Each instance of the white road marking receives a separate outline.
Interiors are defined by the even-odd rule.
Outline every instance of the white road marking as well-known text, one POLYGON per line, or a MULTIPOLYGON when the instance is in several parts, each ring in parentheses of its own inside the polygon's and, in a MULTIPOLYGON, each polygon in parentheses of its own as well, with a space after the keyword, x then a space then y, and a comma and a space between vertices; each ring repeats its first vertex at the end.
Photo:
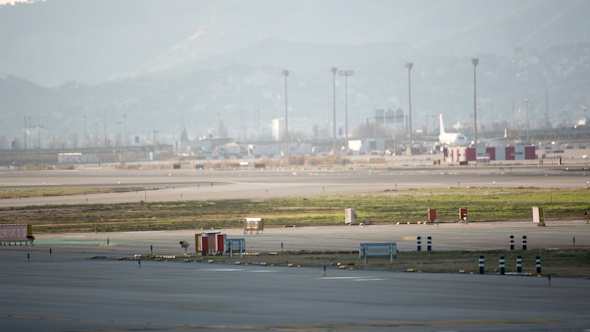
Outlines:
POLYGON ((355 279, 352 281, 376 281, 383 280, 385 279, 379 278, 372 278, 368 279, 362 278, 364 279, 355 279))
MULTIPOLYGON (((355 279, 368 278, 366 277, 323 277, 319 278, 316 279, 355 279)), ((370 276, 369 278, 371 278, 370 276)))
POLYGON ((209 271, 222 272, 226 272, 241 271, 245 269, 205 269, 200 271, 209 271))

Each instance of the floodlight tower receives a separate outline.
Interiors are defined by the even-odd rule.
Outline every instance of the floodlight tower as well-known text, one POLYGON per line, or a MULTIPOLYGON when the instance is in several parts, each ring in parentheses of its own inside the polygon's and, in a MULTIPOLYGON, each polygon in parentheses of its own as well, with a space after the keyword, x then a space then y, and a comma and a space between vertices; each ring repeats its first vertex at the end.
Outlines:
POLYGON ((335 77, 338 70, 337 67, 333 67, 329 70, 333 73, 333 153, 337 152, 336 151, 336 112, 335 91, 335 77))
POLYGON ((346 150, 347 154, 349 150, 349 145, 348 140, 349 136, 348 135, 348 123, 347 102, 347 80, 348 76, 353 76, 353 70, 340 70, 339 73, 340 76, 344 76, 345 78, 345 132, 346 150))
POLYGON ((287 78, 290 72, 288 72, 290 71, 285 69, 285 70, 281 71, 285 78, 285 145, 286 143, 285 152, 285 156, 289 156, 289 150, 288 145, 289 141, 288 134, 288 110, 287 89, 287 78))
POLYGON ((531 103, 531 102, 527 97, 524 101, 526 102, 526 117, 525 121, 526 125, 526 140, 528 144, 529 138, 529 106, 531 103))
POLYGON ((479 62, 479 58, 472 58, 472 63, 474 67, 474 138, 475 146, 477 147, 478 142, 477 131, 477 113, 476 84, 476 68, 479 62))
POLYGON ((409 97, 409 145, 408 150, 411 155, 412 139, 412 107, 411 100, 412 102, 411 93, 411 70, 413 67, 413 63, 411 62, 407 62, 405 66, 408 70, 408 77, 409 97))

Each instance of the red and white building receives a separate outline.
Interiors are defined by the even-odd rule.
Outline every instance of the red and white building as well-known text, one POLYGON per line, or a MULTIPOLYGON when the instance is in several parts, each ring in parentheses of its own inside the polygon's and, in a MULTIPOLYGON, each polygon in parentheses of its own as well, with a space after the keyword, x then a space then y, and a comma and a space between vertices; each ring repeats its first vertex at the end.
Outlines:
POLYGON ((523 160, 533 160, 537 159, 534 146, 519 146, 513 147, 507 146, 509 147, 479 147, 475 148, 463 147, 457 147, 447 148, 443 150, 445 162, 455 162, 476 161, 484 159, 491 161, 523 160))

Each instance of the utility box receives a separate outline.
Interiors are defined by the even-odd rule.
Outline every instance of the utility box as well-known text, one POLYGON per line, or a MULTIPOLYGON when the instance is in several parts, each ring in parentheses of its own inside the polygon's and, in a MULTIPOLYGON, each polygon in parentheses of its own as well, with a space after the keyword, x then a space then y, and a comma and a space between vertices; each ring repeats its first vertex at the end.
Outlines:
POLYGON ((533 223, 539 223, 539 225, 545 225, 544 213, 544 209, 541 207, 532 207, 533 217, 533 223))
MULTIPOLYGON (((219 250, 219 245, 217 244, 218 240, 218 235, 226 236, 217 232, 211 232, 209 233, 196 234, 197 248, 196 252, 200 252, 204 255, 208 254, 217 253, 224 250, 219 250)), ((224 237, 220 241, 225 242, 224 237)), ((221 246, 223 249, 223 244, 221 246)))
POLYGON ((217 232, 213 232, 215 233, 207 233, 206 235, 208 238, 208 243, 207 252, 210 253, 214 253, 216 252, 216 248, 217 232))
POLYGON ((216 234, 216 253, 224 253, 225 251, 226 234, 216 234))
POLYGON ((428 209, 428 219, 432 222, 434 222, 436 219, 436 209, 428 209))
POLYGON ((356 225, 356 216, 355 209, 349 208, 350 209, 345 209, 345 224, 354 225, 356 225))
POLYGON ((204 256, 205 255, 208 253, 208 237, 204 234, 202 234, 197 238, 198 242, 197 252, 201 252, 204 256))
POLYGON ((468 219, 467 208, 460 208, 459 215, 460 219, 464 221, 465 222, 467 222, 468 219))
POLYGON ((255 229, 257 233, 258 234, 260 230, 261 231, 262 231, 264 227, 263 218, 244 218, 244 234, 248 234, 247 233, 249 229, 250 233, 251 235, 255 229))

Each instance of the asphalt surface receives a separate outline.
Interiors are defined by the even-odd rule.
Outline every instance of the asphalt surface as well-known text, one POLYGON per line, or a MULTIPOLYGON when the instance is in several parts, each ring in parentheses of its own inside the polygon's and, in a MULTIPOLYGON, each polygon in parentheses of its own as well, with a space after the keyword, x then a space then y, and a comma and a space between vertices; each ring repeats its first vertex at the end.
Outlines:
POLYGON ((0 171, 0 190, 13 190, 65 188, 141 188, 132 192, 63 196, 53 196, 5 199, 0 200, 0 207, 55 204, 110 203, 149 201, 201 200, 324 195, 343 193, 358 193, 427 188, 468 187, 488 187, 503 188, 526 187, 551 188, 581 188, 590 186, 590 173, 583 171, 564 171, 565 167, 548 166, 478 167, 441 166, 437 167, 409 167, 392 170, 382 169, 309 169, 293 167, 287 170, 256 170, 252 169, 236 170, 122 170, 80 169, 64 171, 0 171))
POLYGON ((538 227, 534 222, 485 222, 464 224, 459 223, 419 225, 413 224, 360 226, 340 226, 267 228, 257 234, 244 234, 243 229, 189 230, 166 231, 86 233, 50 234, 36 234, 35 248, 64 248, 68 251, 81 251, 97 254, 107 254, 114 258, 120 256, 149 253, 150 245, 158 252, 164 254, 178 254, 183 253, 178 241, 189 241, 192 253, 195 249, 195 234, 210 231, 225 233, 228 238, 245 238, 247 250, 251 252, 270 251, 280 251, 282 242, 285 250, 358 250, 360 242, 396 242, 398 251, 416 251, 416 237, 421 236, 425 247, 427 237, 431 235, 434 250, 496 250, 509 249, 509 235, 515 235, 515 246, 521 246, 522 236, 527 235, 528 249, 570 249, 573 245, 573 237, 576 237, 576 249, 590 248, 590 226, 584 220, 564 221, 548 221, 546 227, 538 227), (116 243, 117 247, 97 247, 107 242, 116 243))
MULTIPOLYGON (((105 233, 37 234, 35 247, 19 246, 0 247, 0 331, 158 331, 177 330, 202 331, 217 330, 240 331, 260 330, 325 331, 339 330, 368 331, 590 331, 588 304, 590 280, 582 278, 553 278, 550 287, 546 277, 420 273, 403 273, 381 270, 342 270, 328 267, 325 278, 321 268, 197 263, 142 261, 141 269, 137 261, 117 261, 117 257, 149 253, 151 245, 158 254, 178 254, 183 252, 178 241, 189 241, 194 252, 194 234, 208 230, 185 230, 181 231, 105 233), (107 256, 105 260, 90 260, 93 255, 107 256), (107 240, 115 246, 104 247, 107 240)), ((132 187, 160 188, 141 192, 0 200, 0 206, 77 203, 88 198, 91 203, 138 201, 145 198, 156 201, 186 199, 215 199, 373 192, 396 188, 494 187, 582 188, 589 179, 585 172, 567 172, 557 168, 531 167, 507 168, 487 167, 380 170, 298 170, 266 171, 254 170, 212 171, 182 170, 142 171, 86 170, 39 172, 0 172, 0 189, 132 187)), ((360 242, 396 242, 400 251, 416 250, 415 236, 433 236, 433 250, 497 250, 509 248, 509 235, 515 235, 516 247, 521 246, 521 235, 527 235, 529 249, 572 249, 572 237, 576 236, 576 249, 590 248, 590 227, 583 221, 551 220, 544 228, 530 222, 495 222, 460 224, 337 226, 324 227, 268 228, 259 234, 244 234, 241 229, 219 230, 232 238, 246 238, 247 251, 279 251, 282 242, 286 250, 319 249, 356 250, 360 242)))
POLYGON ((140 268, 137 261, 92 260, 79 258, 39 257, 35 255, 29 264, 23 255, 0 258, 2 293, 0 300, 0 325, 4 331, 83 331, 225 330, 237 331, 248 330, 328 331, 340 329, 375 331, 546 331, 583 330, 590 327, 587 300, 590 295, 590 284, 587 280, 562 278, 553 280, 550 287, 546 278, 486 275, 430 274, 412 274, 373 270, 350 270, 328 269, 325 278, 322 269, 314 268, 243 266, 224 264, 188 263, 144 261, 140 268))

